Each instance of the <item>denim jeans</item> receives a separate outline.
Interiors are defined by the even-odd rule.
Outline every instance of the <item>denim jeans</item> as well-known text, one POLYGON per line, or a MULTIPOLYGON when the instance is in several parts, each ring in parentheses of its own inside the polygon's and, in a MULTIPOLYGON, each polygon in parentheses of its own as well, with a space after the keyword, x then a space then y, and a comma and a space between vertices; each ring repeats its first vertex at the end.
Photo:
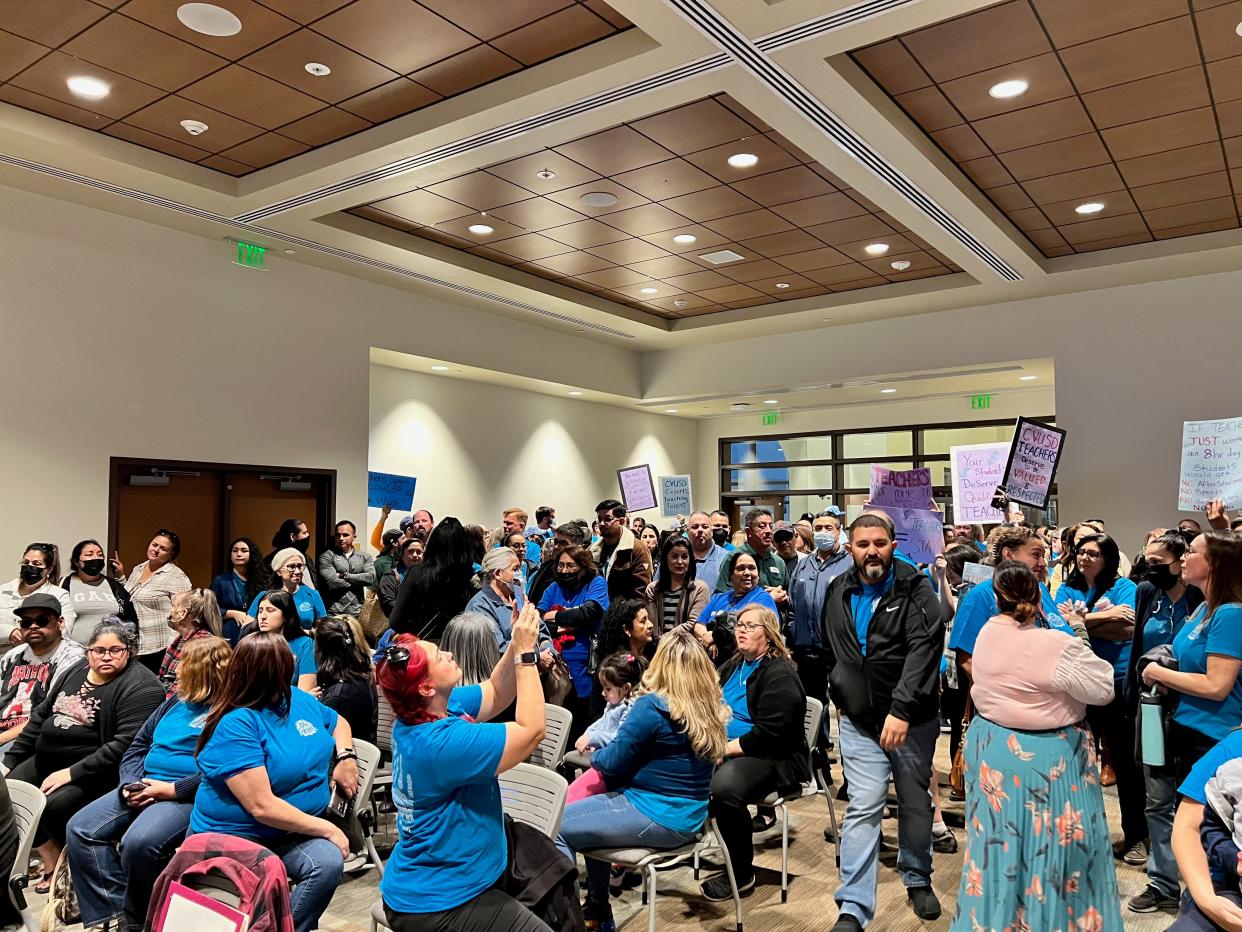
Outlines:
MULTIPOLYGON (((672 849, 693 841, 697 833, 686 833, 664 827, 645 816, 619 791, 587 798, 566 807, 557 846, 572 861, 575 851, 611 847, 640 847, 656 849, 672 849)), ((586 859, 588 900, 597 903, 607 903, 610 865, 602 860, 586 859)))
POLYGON ((930 788, 932 758, 939 731, 938 720, 910 726, 905 743, 899 750, 885 752, 876 740, 857 729, 846 715, 840 717, 841 760, 849 789, 849 800, 841 829, 840 850, 841 883, 835 895, 841 913, 851 913, 866 927, 875 915, 879 845, 890 776, 894 782, 898 801, 898 871, 906 888, 930 885, 932 870, 932 807, 930 788))
POLYGON ((1171 836, 1176 804, 1176 782, 1172 767, 1152 767, 1144 765, 1143 770, 1146 793, 1146 818, 1150 844, 1147 871, 1150 883, 1167 896, 1178 896, 1180 891, 1178 867, 1171 847, 1171 836))
POLYGON ((290 894, 295 932, 309 932, 317 928, 320 919, 330 902, 343 877, 343 856, 335 844, 325 839, 296 835, 288 835, 275 839, 259 839, 258 842, 281 858, 293 887, 290 894))
POLYGON ((66 832, 66 848, 84 925, 90 926, 123 915, 130 929, 139 929, 143 927, 154 882, 186 835, 193 803, 160 800, 142 809, 134 809, 125 804, 115 790, 81 808, 69 819, 66 832))

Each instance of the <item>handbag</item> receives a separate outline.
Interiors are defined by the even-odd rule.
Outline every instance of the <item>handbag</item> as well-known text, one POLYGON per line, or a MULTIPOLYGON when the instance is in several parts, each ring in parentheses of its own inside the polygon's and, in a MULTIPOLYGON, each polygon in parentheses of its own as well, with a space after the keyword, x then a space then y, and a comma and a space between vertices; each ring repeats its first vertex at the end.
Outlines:
POLYGON ((388 619, 383 612, 379 600, 377 591, 373 589, 367 592, 359 617, 362 630, 373 648, 389 625, 388 619))
POLYGON ((966 700, 963 716, 963 729, 957 752, 953 760, 949 776, 949 782, 952 790, 957 794, 964 797, 965 793, 965 781, 966 773, 965 752, 968 728, 973 715, 973 705, 968 693, 966 700))
POLYGON ((554 650, 551 652, 552 660, 551 666, 540 675, 546 703, 562 706, 573 688, 572 676, 561 654, 554 650))
POLYGON ((43 932, 54 932, 67 926, 81 922, 76 892, 73 885, 66 850, 61 853, 54 868, 50 895, 40 917, 40 927, 43 932))

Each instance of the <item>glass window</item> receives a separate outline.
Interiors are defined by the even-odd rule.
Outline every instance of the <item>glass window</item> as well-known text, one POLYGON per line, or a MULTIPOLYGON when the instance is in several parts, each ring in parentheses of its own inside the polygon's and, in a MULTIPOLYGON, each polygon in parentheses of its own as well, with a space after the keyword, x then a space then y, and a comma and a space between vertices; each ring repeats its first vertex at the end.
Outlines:
POLYGON ((1013 424, 1000 424, 941 429, 925 429, 922 434, 923 452, 927 454, 947 454, 952 446, 999 442, 1011 442, 1013 430, 1013 424))
POLYGON ((789 471, 786 467, 768 467, 764 468, 738 469, 726 470, 724 476, 724 491, 764 492, 769 491, 783 491, 790 488, 789 471))
POLYGON ((951 472, 948 461, 924 461, 922 465, 930 468, 933 486, 947 486, 951 485, 951 472))
POLYGON ((826 460, 832 458, 832 436, 814 436, 791 438, 780 441, 779 444, 785 461, 826 460))
POLYGON ((792 466, 788 467, 789 481, 789 488, 804 490, 829 490, 833 487, 832 466, 828 465, 820 466, 792 466))
POLYGON ((870 488, 872 465, 877 465, 894 470, 908 470, 913 468, 912 462, 888 462, 853 464, 848 464, 843 467, 844 478, 843 482, 845 488, 870 488))
POLYGON ((842 436, 842 458, 865 458, 878 459, 883 457, 909 455, 913 454, 913 435, 911 431, 898 431, 894 432, 875 432, 846 434, 842 436))

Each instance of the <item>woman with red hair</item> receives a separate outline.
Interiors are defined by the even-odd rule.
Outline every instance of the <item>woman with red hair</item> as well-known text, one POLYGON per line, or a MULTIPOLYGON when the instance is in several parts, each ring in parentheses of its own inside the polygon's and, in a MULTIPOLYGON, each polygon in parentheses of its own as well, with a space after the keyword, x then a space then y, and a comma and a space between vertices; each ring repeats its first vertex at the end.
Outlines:
POLYGON ((396 932, 471 932, 500 929, 516 932, 549 932, 548 925, 498 887, 509 863, 498 776, 526 759, 545 735, 545 708, 535 652, 540 616, 529 602, 513 620, 511 642, 487 681, 477 685, 460 686, 461 671, 452 654, 409 634, 398 634, 383 652, 376 679, 398 718, 393 728, 393 796, 397 809, 398 839, 380 885, 389 927, 396 932), (516 699, 516 722, 489 724, 489 720, 516 699))

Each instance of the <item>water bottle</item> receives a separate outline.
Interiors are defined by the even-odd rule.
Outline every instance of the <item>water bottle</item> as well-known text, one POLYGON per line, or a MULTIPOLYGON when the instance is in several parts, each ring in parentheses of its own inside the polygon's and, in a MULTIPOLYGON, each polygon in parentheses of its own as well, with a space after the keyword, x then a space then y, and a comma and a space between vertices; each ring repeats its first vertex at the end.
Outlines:
POLYGON ((1143 692, 1140 697, 1142 760, 1145 765, 1156 767, 1162 766, 1166 764, 1162 701, 1154 686, 1150 691, 1143 692))

